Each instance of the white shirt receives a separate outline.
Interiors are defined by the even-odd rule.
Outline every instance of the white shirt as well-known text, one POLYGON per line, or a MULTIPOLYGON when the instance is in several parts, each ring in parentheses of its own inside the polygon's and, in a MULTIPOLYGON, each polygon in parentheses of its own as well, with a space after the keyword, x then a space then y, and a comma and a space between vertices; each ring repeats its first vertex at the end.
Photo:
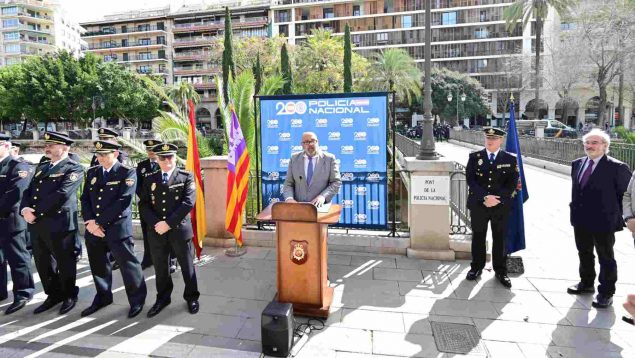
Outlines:
POLYGON ((58 164, 62 161, 67 158, 67 155, 64 155, 62 158, 55 162, 51 162, 50 164, 51 166, 49 167, 53 168, 54 166, 58 164))
POLYGON ((498 154, 500 150, 500 148, 495 152, 490 152, 490 151, 486 149, 487 157, 488 161, 490 157, 490 154, 494 154, 494 161, 495 161, 498 154))
MULTIPOLYGON (((308 169, 309 161, 309 157, 306 153, 303 155, 304 159, 304 168, 305 178, 308 178, 308 169)), ((319 159, 319 153, 315 152, 317 153, 312 157, 313 173, 315 174, 315 170, 317 163, 319 159)))
MULTIPOLYGON (((169 179, 176 168, 176 167, 171 170, 167 172, 167 175, 168 181, 169 179)), ((162 171, 162 180, 163 178, 163 177, 166 172, 162 171)))

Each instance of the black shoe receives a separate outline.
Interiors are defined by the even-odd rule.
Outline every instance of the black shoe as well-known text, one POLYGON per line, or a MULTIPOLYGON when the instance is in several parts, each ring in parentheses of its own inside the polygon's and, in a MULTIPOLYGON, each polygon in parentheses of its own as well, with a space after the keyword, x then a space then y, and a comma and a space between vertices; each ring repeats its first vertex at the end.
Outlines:
POLYGON ((111 304, 113 302, 108 302, 110 303, 100 304, 92 303, 91 306, 90 306, 82 311, 81 314, 82 317, 88 316, 107 306, 111 304))
POLYGON ((138 304, 140 305, 135 305, 131 307, 128 314, 128 318, 133 318, 137 316, 142 310, 143 308, 143 304, 138 304))
POLYGON ((32 299, 30 298, 19 298, 21 299, 17 299, 5 310, 5 314, 9 315, 25 307, 27 303, 32 299))
POLYGON ((632 317, 624 316, 622 318, 623 321, 632 325, 635 325, 635 322, 633 318, 632 317))
POLYGON ((596 297, 592 303, 593 308, 607 308, 612 305, 613 302, 612 295, 610 295, 599 293, 596 297))
POLYGON ((177 269, 176 265, 171 265, 169 268, 169 273, 171 274, 175 273, 177 269))
POLYGON ((578 283, 578 284, 571 286, 567 289, 567 293, 572 294, 584 294, 589 293, 591 294, 595 292, 595 288, 591 285, 586 285, 581 282, 578 283))
POLYGON ((62 301, 62 305, 59 312, 61 314, 65 314, 67 313, 75 307, 77 300, 77 298, 67 298, 62 301))
POLYGON ((472 269, 467 273, 466 280, 472 281, 477 279, 482 273, 482 270, 474 270, 472 269))
POLYGON ((2 301, 8 298, 8 295, 2 295, 4 296, 0 296, 0 301, 2 301))
POLYGON ((158 314, 159 313, 167 306, 172 302, 168 300, 164 302, 158 301, 154 304, 148 312, 146 317, 150 318, 158 314))
POLYGON ((196 314, 199 310, 200 305, 199 304, 198 300, 193 300, 187 302, 189 312, 192 314, 196 314))
POLYGON ((507 288, 511 288, 512 286, 512 284, 510 278, 506 275, 508 274, 502 274, 496 273, 495 276, 503 286, 507 288))
POLYGON ((44 312, 53 307, 62 301, 61 299, 53 298, 55 297, 48 296, 44 302, 34 310, 34 314, 38 314, 44 312))
POLYGON ((114 270, 118 270, 120 267, 118 263, 114 262, 113 263, 112 268, 113 272, 114 270))
POLYGON ((148 268, 153 266, 152 262, 150 261, 146 262, 142 262, 141 264, 142 270, 144 270, 148 268))

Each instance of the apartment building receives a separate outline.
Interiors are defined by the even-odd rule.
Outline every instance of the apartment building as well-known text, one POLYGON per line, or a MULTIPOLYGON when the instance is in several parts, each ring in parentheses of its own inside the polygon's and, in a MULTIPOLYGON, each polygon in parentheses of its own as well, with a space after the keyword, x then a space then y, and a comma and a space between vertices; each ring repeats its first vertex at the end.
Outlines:
MULTIPOLYGON (((492 112, 499 118, 503 118, 505 110, 499 98, 514 93, 522 112, 533 97, 533 83, 522 73, 529 73, 532 62, 519 59, 530 57, 535 46, 535 36, 533 26, 508 32, 505 27, 503 12, 506 7, 510 6, 513 0, 433 0, 431 5, 432 29, 432 59, 434 67, 442 67, 468 74, 479 81, 485 87, 492 112), (512 66, 513 61, 525 67, 512 66)), ((272 35, 285 35, 291 44, 303 43, 314 28, 324 28, 332 30, 336 35, 342 35, 346 24, 350 25, 352 42, 356 45, 356 51, 366 57, 387 48, 404 48, 423 69, 425 38, 424 0, 272 0, 270 14, 272 21, 272 35)), ((544 26, 546 32, 550 30, 556 20, 551 13, 544 26)))
POLYGON ((172 21, 169 17, 170 7, 133 11, 105 16, 103 20, 88 22, 82 24, 86 31, 83 37, 87 44, 87 51, 92 52, 107 62, 112 61, 140 74, 154 74, 162 76, 166 84, 173 84, 172 69, 172 21))
POLYGON ((56 1, 38 0, 0 0, 0 66, 9 65, 19 63, 30 56, 38 56, 64 49, 78 56, 80 55, 84 44, 81 38, 83 30, 79 25, 70 20, 61 6, 56 1))
POLYGON ((197 123, 208 130, 221 128, 220 112, 217 103, 217 91, 214 78, 221 73, 222 59, 218 52, 215 56, 212 52, 212 43, 224 37, 225 6, 229 6, 231 11, 232 35, 234 39, 245 37, 268 37, 268 16, 269 0, 250 0, 236 1, 227 2, 220 1, 207 5, 202 4, 183 6, 170 14, 174 24, 172 30, 174 38, 173 45, 174 83, 187 82, 192 83, 194 87, 201 96, 201 100, 196 109, 197 123))

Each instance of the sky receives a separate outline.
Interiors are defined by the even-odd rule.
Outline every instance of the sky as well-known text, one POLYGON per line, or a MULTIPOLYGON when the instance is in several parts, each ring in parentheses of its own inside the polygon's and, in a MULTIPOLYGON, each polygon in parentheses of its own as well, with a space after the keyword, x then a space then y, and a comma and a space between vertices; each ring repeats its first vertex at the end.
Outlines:
MULTIPOLYGON (((160 8, 166 6, 170 3, 181 3, 184 1, 172 0, 58 0, 72 19, 79 23, 92 20, 101 19, 105 15, 131 10, 160 8)), ((195 2, 186 0, 186 3, 195 2)))

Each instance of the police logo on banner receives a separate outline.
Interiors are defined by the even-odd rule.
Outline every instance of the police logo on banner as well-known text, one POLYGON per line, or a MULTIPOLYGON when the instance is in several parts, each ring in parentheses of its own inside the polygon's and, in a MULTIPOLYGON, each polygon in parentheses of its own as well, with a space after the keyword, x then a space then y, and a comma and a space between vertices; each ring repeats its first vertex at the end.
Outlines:
POLYGON ((357 186, 355 189, 355 191, 356 195, 361 196, 365 196, 367 192, 367 188, 364 186, 357 186))
POLYGON ((275 171, 271 172, 269 172, 267 178, 269 180, 278 180, 279 178, 279 172, 275 171))
POLYGON ((367 132, 361 131, 359 132, 354 132, 354 140, 359 141, 365 141, 367 138, 367 132))
POLYGON ((354 167, 356 168, 363 169, 367 168, 367 160, 365 159, 355 159, 354 163, 354 167))
POLYGON ((368 201, 368 208, 371 210, 379 210, 380 204, 381 203, 377 200, 372 200, 368 201))
POLYGON ((290 160, 289 158, 283 158, 279 160, 279 167, 282 168, 288 168, 290 160))
POLYGON ((367 118, 367 127, 378 127, 380 124, 380 119, 376 117, 372 117, 374 118, 367 118))
POLYGON ((287 132, 283 132, 279 133, 279 140, 282 141, 290 141, 291 139, 291 133, 287 132))
POLYGON ((344 209, 348 209, 353 208, 354 204, 354 201, 352 200, 347 199, 342 201, 342 206, 344 209))
POLYGON ((379 146, 375 145, 371 145, 373 146, 367 146, 367 154, 372 155, 374 155, 379 154, 380 150, 379 146))
POLYGON ((315 122, 315 127, 320 128, 326 128, 328 125, 328 119, 324 118, 320 118, 322 119, 316 119, 315 122))
POLYGON ((367 182, 379 182, 381 179, 381 177, 379 173, 375 172, 370 172, 372 173, 368 173, 366 179, 367 182))
POLYGON ((292 119, 291 122, 291 127, 294 128, 301 128, 303 124, 303 123, 302 119, 292 119))
POLYGON ((333 141, 339 141, 341 138, 341 133, 339 132, 329 132, 328 136, 328 140, 333 141))
POLYGON ((328 152, 328 146, 326 145, 322 145, 318 147, 320 148, 319 149, 324 152, 328 152))
POLYGON ((279 154, 279 147, 277 146, 268 146, 267 149, 267 154, 279 154))
POLYGON ((354 146, 350 145, 343 145, 345 146, 341 146, 341 154, 346 155, 353 154, 354 152, 354 146))
POLYGON ((279 123, 278 120, 274 119, 270 119, 272 120, 267 120, 267 128, 272 129, 278 128, 279 123))
POLYGON ((298 153, 303 151, 303 149, 301 145, 297 146, 292 146, 291 150, 292 152, 292 154, 298 153))
POLYGON ((341 118, 341 127, 346 128, 348 128, 353 127, 354 123, 354 119, 352 118, 341 118))
POLYGON ((361 223, 366 223, 367 217, 367 216, 368 215, 359 213, 354 216, 354 223, 363 224, 361 223))
POLYGON ((353 181, 355 178, 354 173, 350 172, 343 172, 345 173, 341 173, 341 181, 353 181))

